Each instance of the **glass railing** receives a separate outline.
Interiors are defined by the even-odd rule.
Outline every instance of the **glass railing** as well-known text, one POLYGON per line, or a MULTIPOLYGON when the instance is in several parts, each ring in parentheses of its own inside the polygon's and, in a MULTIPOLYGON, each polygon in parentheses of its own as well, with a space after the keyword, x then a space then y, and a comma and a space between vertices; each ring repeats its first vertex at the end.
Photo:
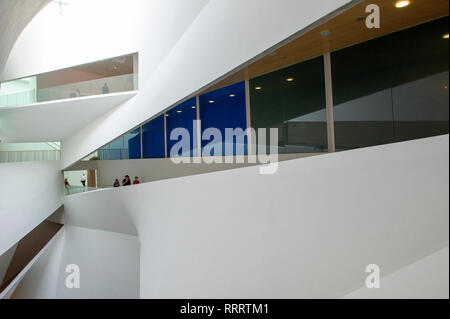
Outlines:
POLYGON ((98 152, 98 156, 100 160, 117 160, 130 159, 131 156, 130 155, 129 149, 114 149, 110 148, 112 149, 99 149, 98 152))
POLYGON ((85 186, 87 187, 78 186, 66 185, 65 188, 64 193, 66 196, 71 195, 79 194, 82 193, 87 192, 104 189, 113 188, 111 187, 91 187, 85 186))
POLYGON ((135 83, 136 83, 135 74, 126 74, 124 75, 110 77, 75 83, 67 84, 59 86, 41 89, 35 89, 26 91, 18 92, 11 94, 0 95, 0 107, 10 107, 21 106, 36 103, 52 101, 66 99, 114 93, 131 91, 136 90, 135 83))
POLYGON ((0 107, 17 106, 26 105, 36 103, 36 90, 30 90, 32 91, 28 91, 20 92, 12 94, 4 95, 0 95, 0 107))
POLYGON ((31 161, 51 161, 60 160, 60 150, 43 150, 41 151, 0 151, 0 163, 28 162, 31 161))

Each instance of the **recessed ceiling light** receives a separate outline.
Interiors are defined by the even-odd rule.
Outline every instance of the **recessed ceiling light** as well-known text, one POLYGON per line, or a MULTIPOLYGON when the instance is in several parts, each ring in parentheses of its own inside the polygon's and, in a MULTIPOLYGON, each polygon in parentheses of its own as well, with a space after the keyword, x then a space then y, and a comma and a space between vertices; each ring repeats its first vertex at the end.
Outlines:
POLYGON ((113 69, 116 70, 119 68, 116 66, 114 66, 113 69))
POLYGON ((192 106, 192 109, 196 109, 196 106, 192 106))
POLYGON ((443 39, 449 39, 449 33, 447 33, 443 35, 443 39))
POLYGON ((285 80, 288 82, 293 82, 294 80, 294 78, 290 77, 285 80))
POLYGON ((398 8, 402 8, 408 6, 410 3, 410 1, 406 0, 401 0, 403 1, 398 1, 395 3, 395 7, 398 8))
POLYGON ((254 90, 261 90, 263 88, 259 86, 258 86, 254 88, 256 89, 254 90))
POLYGON ((178 110, 177 113, 182 113, 182 110, 178 110))
POLYGON ((214 100, 210 100, 209 103, 211 104, 216 102, 214 100))
POLYGON ((320 33, 320 34, 325 37, 325 36, 329 36, 331 33, 331 31, 329 30, 325 30, 320 33))
POLYGON ((167 114, 166 113, 166 117, 169 117, 171 115, 167 114))
POLYGON ((229 97, 235 97, 237 95, 233 94, 230 94, 229 97))
POLYGON ((448 85, 446 85, 445 84, 444 89, 448 89, 448 85))

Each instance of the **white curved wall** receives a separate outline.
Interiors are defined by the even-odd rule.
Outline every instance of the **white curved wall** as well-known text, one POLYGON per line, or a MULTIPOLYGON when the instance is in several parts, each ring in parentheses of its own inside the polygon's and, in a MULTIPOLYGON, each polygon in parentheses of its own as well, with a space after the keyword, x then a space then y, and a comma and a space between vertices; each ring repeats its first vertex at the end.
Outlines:
POLYGON ((2 0, 0 3, 0 39, 2 39, 2 44, 0 48, 0 71, 1 71, 6 61, 15 42, 24 28, 30 21, 50 0, 35 0, 31 1, 27 0, 2 0))
POLYGON ((2 182, 0 185, 0 255, 2 254, 15 244, 33 229, 58 209, 63 204, 63 179, 60 169, 61 161, 44 161, 42 162, 10 163, 0 163, 0 174, 2 182))
POLYGON ((449 245, 449 167, 449 135, 282 162, 277 173, 273 175, 259 175, 257 166, 161 181, 81 195, 67 205, 73 215, 83 209, 82 215, 94 219, 114 208, 129 215, 138 231, 141 244, 140 259, 140 296, 144 298, 334 298, 341 297, 363 286, 366 278, 365 267, 374 262, 381 267, 382 275, 386 276, 449 245))

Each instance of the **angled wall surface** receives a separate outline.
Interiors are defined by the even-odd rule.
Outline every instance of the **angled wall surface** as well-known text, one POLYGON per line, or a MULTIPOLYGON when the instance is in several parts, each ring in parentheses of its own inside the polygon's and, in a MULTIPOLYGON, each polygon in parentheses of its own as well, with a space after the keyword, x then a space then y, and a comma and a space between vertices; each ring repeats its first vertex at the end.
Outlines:
POLYGON ((11 297, 17 299, 118 299, 139 298, 139 243, 137 237, 105 231, 70 226, 66 225, 57 236, 51 245, 31 267, 20 282, 11 297), (75 265, 79 267, 80 288, 67 288, 65 279, 72 273, 66 271, 68 265, 75 265))
POLYGON ((282 162, 275 175, 259 175, 258 167, 251 167, 173 179, 79 195, 76 200, 67 204, 74 215, 83 209, 83 215, 95 219, 106 205, 117 214, 128 214, 137 229, 141 245, 140 254, 140 297, 148 298, 339 298, 363 286, 367 277, 366 266, 375 263, 381 267, 382 273, 386 276, 448 246, 449 221, 448 182, 449 136, 437 137, 282 162))
POLYGON ((4 253, 38 225, 58 209, 63 203, 63 180, 60 169, 61 161, 45 161, 41 162, 11 163, 0 163, 0 175, 3 181, 0 187, 0 255, 4 253))
POLYGON ((64 229, 61 229, 49 243, 40 254, 36 261, 32 264, 16 285, 17 286, 11 288, 8 298, 46 299, 57 298, 57 287, 61 256, 63 244, 64 229))
POLYGON ((380 288, 376 289, 369 289, 364 287, 345 296, 344 299, 396 299, 400 298, 411 299, 449 299, 449 248, 447 247, 397 271, 385 277, 380 280, 380 288))

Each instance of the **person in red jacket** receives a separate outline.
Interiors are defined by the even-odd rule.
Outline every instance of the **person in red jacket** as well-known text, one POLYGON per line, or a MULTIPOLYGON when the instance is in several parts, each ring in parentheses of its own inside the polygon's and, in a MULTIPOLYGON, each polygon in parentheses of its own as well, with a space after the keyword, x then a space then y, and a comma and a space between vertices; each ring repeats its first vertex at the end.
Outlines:
POLYGON ((135 176, 135 180, 133 182, 134 185, 139 184, 140 184, 140 182, 138 176, 135 176))

